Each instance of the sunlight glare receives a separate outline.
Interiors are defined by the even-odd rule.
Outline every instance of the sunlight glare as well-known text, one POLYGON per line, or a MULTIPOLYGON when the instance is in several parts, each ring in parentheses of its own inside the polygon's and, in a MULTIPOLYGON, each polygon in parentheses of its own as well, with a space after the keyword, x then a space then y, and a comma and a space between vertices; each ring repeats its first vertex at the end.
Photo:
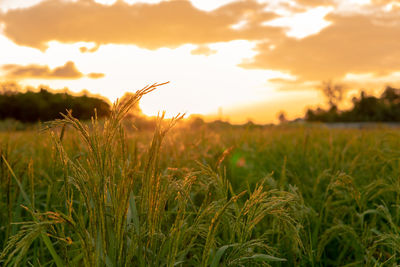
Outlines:
POLYGON ((39 3, 44 0, 0 0, 0 12, 1 10, 5 12, 10 9, 21 8, 26 8, 32 6, 33 6, 39 3))
POLYGON ((294 37, 299 39, 304 38, 310 35, 317 34, 332 23, 324 19, 326 15, 334 9, 331 7, 317 7, 302 13, 296 13, 290 16, 278 18, 267 22, 263 23, 263 25, 274 26, 287 27, 288 29, 286 33, 288 37, 294 37))
POLYGON ((217 0, 219 1, 211 0, 190 0, 190 1, 196 8, 207 11, 211 11, 216 9, 222 6, 232 2, 235 2, 235 0, 217 0))

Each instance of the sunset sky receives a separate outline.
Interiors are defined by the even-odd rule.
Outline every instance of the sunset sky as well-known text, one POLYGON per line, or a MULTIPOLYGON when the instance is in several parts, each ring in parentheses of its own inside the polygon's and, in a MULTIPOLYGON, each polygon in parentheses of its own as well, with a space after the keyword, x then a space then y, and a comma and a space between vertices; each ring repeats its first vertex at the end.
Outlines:
POLYGON ((279 110, 285 110, 289 118, 302 116, 307 107, 323 104, 323 98, 318 88, 322 81, 332 80, 354 90, 375 88, 380 91, 385 85, 400 86, 400 0, 244 0, 240 1, 220 0, 117 0, 0 0, 0 81, 16 81, 23 85, 37 86, 43 84, 62 89, 66 87, 75 92, 85 89, 94 94, 100 94, 113 101, 128 91, 135 91, 150 83, 170 81, 170 83, 142 99, 141 107, 145 114, 152 115, 163 109, 170 115, 183 112, 213 116, 222 110, 223 117, 235 123, 245 122, 249 119, 259 123, 273 122, 279 110))

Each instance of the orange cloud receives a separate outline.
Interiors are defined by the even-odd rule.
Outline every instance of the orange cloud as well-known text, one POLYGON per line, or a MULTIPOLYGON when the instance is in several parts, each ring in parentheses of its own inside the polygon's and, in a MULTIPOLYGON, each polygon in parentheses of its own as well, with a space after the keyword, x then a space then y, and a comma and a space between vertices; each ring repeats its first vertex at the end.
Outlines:
POLYGON ((371 2, 374 4, 379 4, 383 5, 395 3, 397 4, 400 3, 400 1, 398 0, 372 0, 371 2))
POLYGON ((218 51, 210 49, 208 46, 204 45, 201 45, 199 46, 195 49, 191 51, 191 54, 194 55, 202 55, 209 56, 216 53, 218 51))
POLYGON ((307 6, 320 6, 333 5, 334 3, 334 1, 330 0, 297 0, 296 2, 299 4, 307 6))
POLYGON ((395 11, 400 11, 400 1, 398 0, 372 0, 372 4, 376 6, 377 5, 382 7, 383 6, 390 6, 391 9, 395 11))
MULTIPOLYGON (((18 65, 14 64, 10 64, 2 66, 2 68, 6 73, 5 77, 9 78, 18 79, 24 78, 39 79, 78 79, 84 76, 76 67, 73 61, 68 61, 65 65, 51 69, 47 66, 33 64, 25 66, 18 65)), ((95 79, 104 77, 104 74, 98 73, 90 73, 87 77, 95 79)))
POLYGON ((67 1, 59 0, 47 0, 28 8, 10 10, 0 17, 5 26, 4 34, 18 44, 46 50, 47 41, 55 40, 65 43, 84 41, 99 44, 113 43, 118 44, 134 44, 142 48, 155 49, 162 47, 176 47, 185 43, 203 44, 244 39, 248 40, 273 39, 282 35, 282 30, 278 28, 269 26, 263 26, 261 23, 276 17, 274 13, 263 11, 266 4, 261 4, 254 0, 240 1, 231 3, 209 12, 197 9, 187 0, 164 1, 157 4, 146 4, 142 3, 128 4, 122 1, 118 1, 112 5, 103 5, 90 0, 67 1), (230 27, 244 19, 248 21, 247 26, 236 30, 230 27))
POLYGON ((84 47, 85 46, 79 48, 81 53, 91 53, 96 52, 99 48, 99 46, 97 45, 92 48, 90 48, 84 47))
POLYGON ((257 47, 258 53, 251 61, 240 65, 247 68, 274 69, 284 71, 296 76, 301 80, 325 80, 343 77, 347 73, 375 73, 379 75, 400 70, 399 60, 400 54, 400 25, 396 16, 374 16, 354 15, 350 16, 330 15, 326 19, 333 21, 331 25, 323 30, 319 34, 300 39, 287 38, 271 50, 270 43, 262 43, 257 47))
POLYGON ((89 73, 87 76, 92 79, 97 79, 105 77, 105 74, 101 73, 89 73))

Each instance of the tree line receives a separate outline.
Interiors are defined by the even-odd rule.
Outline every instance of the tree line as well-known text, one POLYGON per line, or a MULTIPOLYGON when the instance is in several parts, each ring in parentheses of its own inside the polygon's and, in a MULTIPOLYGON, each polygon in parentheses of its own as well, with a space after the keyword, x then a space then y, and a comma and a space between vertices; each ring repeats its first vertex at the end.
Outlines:
POLYGON ((95 108, 98 117, 103 117, 108 115, 110 111, 110 106, 106 101, 99 98, 92 97, 85 94, 81 96, 75 96, 67 92, 52 92, 53 90, 44 87, 32 88, 28 88, 23 91, 19 85, 14 83, 2 83, 0 86, 0 120, 9 119, 14 119, 23 122, 33 123, 33 122, 54 120, 61 117, 60 113, 64 113, 68 110, 71 110, 74 117, 83 120, 89 120, 94 114, 95 108))
POLYGON ((334 85, 331 83, 326 83, 323 87, 323 92, 328 101, 329 108, 323 109, 319 107, 315 109, 307 109, 304 120, 312 122, 318 121, 323 122, 400 122, 400 89, 389 86, 386 87, 381 95, 377 97, 372 95, 368 95, 365 91, 361 91, 359 97, 352 97, 352 108, 347 110, 341 110, 337 107, 343 99, 345 88, 341 85, 334 85))
MULTIPOLYGON (((5 83, 0 83, 0 120, 11 119, 30 123, 53 120, 61 117, 60 113, 64 113, 68 110, 72 110, 73 116, 81 120, 89 120, 94 114, 95 108, 98 117, 103 117, 108 115, 110 111, 110 104, 104 100, 84 94, 80 96, 75 96, 66 91, 60 92, 41 86, 34 88, 30 87, 23 90, 18 84, 9 82, 5 83)), ((311 122, 400 122, 400 89, 389 86, 388 85, 379 97, 368 95, 365 91, 361 91, 359 96, 352 98, 353 108, 346 110, 342 110, 337 107, 344 98, 345 92, 345 86, 334 84, 327 82, 321 88, 328 104, 328 109, 319 108, 307 110, 304 119, 311 122)), ((138 128, 153 128, 155 121, 145 117, 142 113, 138 105, 132 109, 131 116, 138 128)), ((129 92, 120 99, 123 101, 129 97, 129 92)))

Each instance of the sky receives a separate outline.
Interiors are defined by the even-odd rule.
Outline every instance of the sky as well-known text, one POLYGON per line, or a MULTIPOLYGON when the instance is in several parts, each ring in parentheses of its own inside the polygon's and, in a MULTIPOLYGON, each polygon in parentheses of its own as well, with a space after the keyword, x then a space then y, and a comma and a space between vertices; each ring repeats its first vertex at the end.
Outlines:
POLYGON ((400 0, 139 0, 0 0, 0 82, 12 81, 31 86, 47 85, 53 88, 67 88, 77 93, 84 89, 114 101, 126 92, 133 92, 155 82, 171 82, 141 99, 140 106, 146 115, 155 115, 164 109, 170 117, 182 111, 188 114, 201 114, 209 118, 221 117, 234 123, 241 123, 251 120, 257 123, 267 123, 276 121, 278 112, 284 110, 289 119, 303 116, 306 108, 324 104, 324 99, 319 87, 324 82, 329 81, 346 85, 349 90, 349 96, 362 88, 376 94, 387 85, 400 86, 400 0))

